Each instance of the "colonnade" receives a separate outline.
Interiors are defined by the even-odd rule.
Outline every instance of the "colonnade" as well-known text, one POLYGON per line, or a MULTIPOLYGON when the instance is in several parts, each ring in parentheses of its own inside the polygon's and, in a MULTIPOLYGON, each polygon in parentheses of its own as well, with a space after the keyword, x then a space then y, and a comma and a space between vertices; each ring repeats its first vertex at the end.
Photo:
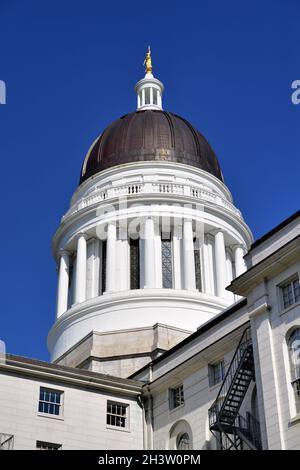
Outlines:
MULTIPOLYGON (((80 233, 77 238, 76 253, 71 253, 66 250, 62 250, 59 255, 57 317, 61 315, 73 304, 81 303, 90 298, 96 297, 102 294, 104 290, 100 280, 105 277, 105 292, 116 292, 130 289, 130 246, 128 235, 124 232, 120 235, 115 223, 111 222, 107 226, 106 253, 105 264, 103 258, 103 242, 96 238, 91 238, 85 233, 80 233), (72 290, 72 299, 70 299, 70 286, 72 290), (105 272, 102 271, 105 265, 105 272)), ((201 292, 234 301, 233 294, 225 290, 226 286, 230 283, 233 277, 237 277, 245 271, 244 254, 243 246, 239 244, 226 245, 223 230, 215 230, 204 235, 204 242, 196 249, 200 249, 201 285, 201 292)), ((173 288, 178 289, 196 290, 195 249, 192 219, 185 219, 183 223, 182 236, 174 230, 171 237, 172 243, 172 264, 173 288)), ((153 218, 149 217, 145 221, 140 242, 140 264, 139 268, 140 278, 140 288, 145 289, 150 288, 154 289, 163 287, 161 252, 162 247, 161 232, 157 227, 153 218)))

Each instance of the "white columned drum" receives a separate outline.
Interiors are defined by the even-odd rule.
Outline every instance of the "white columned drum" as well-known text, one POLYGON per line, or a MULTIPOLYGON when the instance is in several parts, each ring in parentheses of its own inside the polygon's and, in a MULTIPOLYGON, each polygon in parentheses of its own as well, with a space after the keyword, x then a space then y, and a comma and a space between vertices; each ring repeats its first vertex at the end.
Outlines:
POLYGON ((59 269, 58 282, 57 306, 57 318, 67 310, 68 306, 68 297, 69 275, 69 254, 66 250, 62 250, 60 253, 59 269))
POLYGON ((112 292, 115 290, 116 280, 116 252, 117 248, 116 237, 116 224, 113 222, 109 222, 107 230, 107 237, 106 260, 106 292, 112 292))
POLYGON ((224 235, 222 231, 217 231, 215 234, 215 253, 216 273, 216 277, 217 295, 222 298, 226 297, 226 292, 225 288, 227 284, 227 276, 226 257, 224 235))
POLYGON ((193 236, 192 220, 185 219, 183 223, 183 268, 184 288, 188 290, 196 290, 195 275, 194 247, 193 236))
POLYGON ((79 234, 77 245, 77 259, 76 263, 75 284, 75 303, 80 303, 86 300, 86 271, 87 257, 86 234, 79 234))

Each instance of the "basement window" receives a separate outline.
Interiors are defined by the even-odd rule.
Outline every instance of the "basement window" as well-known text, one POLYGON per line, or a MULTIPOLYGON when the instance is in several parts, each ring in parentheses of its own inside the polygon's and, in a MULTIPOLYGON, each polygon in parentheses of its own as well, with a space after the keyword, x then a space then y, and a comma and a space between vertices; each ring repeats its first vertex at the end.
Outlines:
POLYGON ((62 449, 62 445, 60 444, 47 442, 41 441, 37 441, 36 444, 36 449, 41 450, 60 450, 62 449))

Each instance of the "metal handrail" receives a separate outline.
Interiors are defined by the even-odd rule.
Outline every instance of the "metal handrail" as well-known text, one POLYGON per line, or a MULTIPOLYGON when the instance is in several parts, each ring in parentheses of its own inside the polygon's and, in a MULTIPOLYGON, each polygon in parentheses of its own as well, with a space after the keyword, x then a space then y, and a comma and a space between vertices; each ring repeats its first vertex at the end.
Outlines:
POLYGON ((246 418, 238 414, 235 424, 236 429, 243 435, 244 435, 249 442, 253 444, 256 449, 261 449, 262 447, 261 438, 260 423, 251 413, 247 412, 246 414, 246 418))

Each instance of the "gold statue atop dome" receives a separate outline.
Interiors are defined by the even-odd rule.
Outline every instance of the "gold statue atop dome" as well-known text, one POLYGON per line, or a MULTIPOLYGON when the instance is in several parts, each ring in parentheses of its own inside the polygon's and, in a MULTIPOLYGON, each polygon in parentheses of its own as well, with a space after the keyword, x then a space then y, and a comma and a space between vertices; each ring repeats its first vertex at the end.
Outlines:
POLYGON ((151 51, 150 46, 148 46, 148 51, 147 51, 145 59, 143 65, 147 66, 145 70, 146 74, 152 74, 152 68, 151 51))

